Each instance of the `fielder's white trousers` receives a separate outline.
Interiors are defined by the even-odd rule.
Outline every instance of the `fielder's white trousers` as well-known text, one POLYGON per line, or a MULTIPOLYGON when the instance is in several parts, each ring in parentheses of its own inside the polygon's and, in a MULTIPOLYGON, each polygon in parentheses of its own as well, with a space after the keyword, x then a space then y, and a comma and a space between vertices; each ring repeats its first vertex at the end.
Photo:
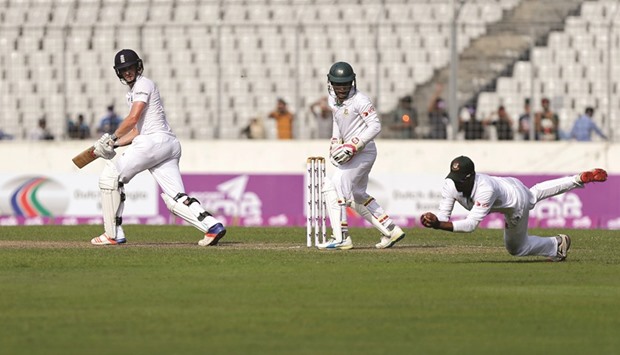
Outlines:
POLYGON ((535 207, 536 203, 547 198, 569 191, 575 188, 582 187, 582 184, 577 183, 574 176, 569 176, 542 182, 530 188, 525 187, 518 179, 512 179, 513 183, 519 192, 519 197, 520 205, 510 213, 505 214, 505 218, 506 226, 504 232, 504 237, 505 247, 511 255, 520 256, 546 256, 551 257, 556 256, 558 244, 556 237, 542 237, 528 234, 528 225, 529 211, 535 207))

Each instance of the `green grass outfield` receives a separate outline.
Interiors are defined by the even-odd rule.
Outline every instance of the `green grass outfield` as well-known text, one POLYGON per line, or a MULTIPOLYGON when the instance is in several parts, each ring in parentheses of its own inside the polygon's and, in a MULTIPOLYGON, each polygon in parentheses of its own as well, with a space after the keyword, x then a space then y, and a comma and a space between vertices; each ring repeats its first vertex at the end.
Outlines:
MULTIPOLYGON (((552 263, 536 257, 518 258, 510 256, 503 247, 501 230, 480 230, 470 235, 409 228, 407 238, 390 250, 374 250, 378 234, 372 229, 353 229, 354 250, 330 252, 305 247, 304 228, 231 228, 219 246, 202 248, 195 245, 200 235, 192 227, 127 225, 128 244, 120 247, 95 247, 88 244, 91 237, 100 234, 101 226, 66 226, 0 227, 0 354, 516 354, 620 354, 620 237, 618 231, 582 230, 567 231, 574 241, 566 263, 552 263)), ((545 236, 555 234, 559 230, 534 230, 545 236)))

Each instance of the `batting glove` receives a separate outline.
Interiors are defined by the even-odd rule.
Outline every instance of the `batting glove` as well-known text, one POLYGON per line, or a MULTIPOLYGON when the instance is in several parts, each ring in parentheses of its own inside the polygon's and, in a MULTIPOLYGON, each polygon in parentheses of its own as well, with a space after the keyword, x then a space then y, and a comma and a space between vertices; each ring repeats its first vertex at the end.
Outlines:
POLYGON ((95 142, 94 147, 94 153, 95 155, 104 159, 112 159, 117 154, 114 150, 114 141, 113 137, 106 133, 99 140, 95 142))
POLYGON ((108 145, 112 147, 113 147, 117 139, 116 135, 113 134, 111 135, 107 133, 106 133, 101 136, 101 138, 97 141, 103 145, 108 145))

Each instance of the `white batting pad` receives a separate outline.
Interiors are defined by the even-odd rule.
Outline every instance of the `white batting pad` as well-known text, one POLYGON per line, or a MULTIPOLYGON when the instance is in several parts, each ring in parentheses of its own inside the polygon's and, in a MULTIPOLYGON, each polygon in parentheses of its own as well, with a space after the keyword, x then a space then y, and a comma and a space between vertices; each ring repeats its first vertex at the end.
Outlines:
POLYGON ((330 180, 327 178, 324 182, 322 191, 332 229, 332 234, 334 238, 339 241, 343 241, 343 232, 348 233, 348 226, 346 216, 346 204, 344 200, 340 200, 335 188, 330 180))
POLYGON ((169 210, 175 215, 186 221, 204 233, 206 233, 211 226, 217 222, 212 216, 207 216, 203 221, 199 221, 197 216, 203 209, 193 205, 198 204, 196 202, 188 206, 182 202, 189 197, 186 196, 178 201, 162 192, 161 196, 169 210))
POLYGON ((101 192, 101 200, 104 225, 104 229, 107 236, 114 239, 125 236, 117 234, 118 230, 117 217, 121 217, 123 209, 124 203, 122 196, 123 191, 123 187, 119 187, 119 183, 118 180, 119 174, 114 163, 107 161, 99 180, 99 185, 101 192))

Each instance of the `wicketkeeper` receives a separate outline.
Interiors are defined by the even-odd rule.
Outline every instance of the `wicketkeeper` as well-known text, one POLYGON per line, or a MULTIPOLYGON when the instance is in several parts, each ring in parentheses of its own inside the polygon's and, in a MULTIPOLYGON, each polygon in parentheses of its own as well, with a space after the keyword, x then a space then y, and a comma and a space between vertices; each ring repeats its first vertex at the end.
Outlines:
POLYGON ((381 232, 381 240, 374 246, 380 249, 389 248, 406 236, 401 228, 396 225, 374 198, 367 193, 368 177, 377 155, 374 139, 381 131, 381 123, 374 107, 368 96, 357 90, 353 68, 347 62, 338 62, 332 65, 327 76, 329 97, 328 102, 333 114, 333 129, 330 150, 330 160, 337 168, 331 179, 325 179, 323 192, 332 229, 332 237, 326 242, 318 245, 318 249, 341 250, 351 249, 353 245, 349 233, 346 212, 347 206, 353 206, 355 210, 381 232))

